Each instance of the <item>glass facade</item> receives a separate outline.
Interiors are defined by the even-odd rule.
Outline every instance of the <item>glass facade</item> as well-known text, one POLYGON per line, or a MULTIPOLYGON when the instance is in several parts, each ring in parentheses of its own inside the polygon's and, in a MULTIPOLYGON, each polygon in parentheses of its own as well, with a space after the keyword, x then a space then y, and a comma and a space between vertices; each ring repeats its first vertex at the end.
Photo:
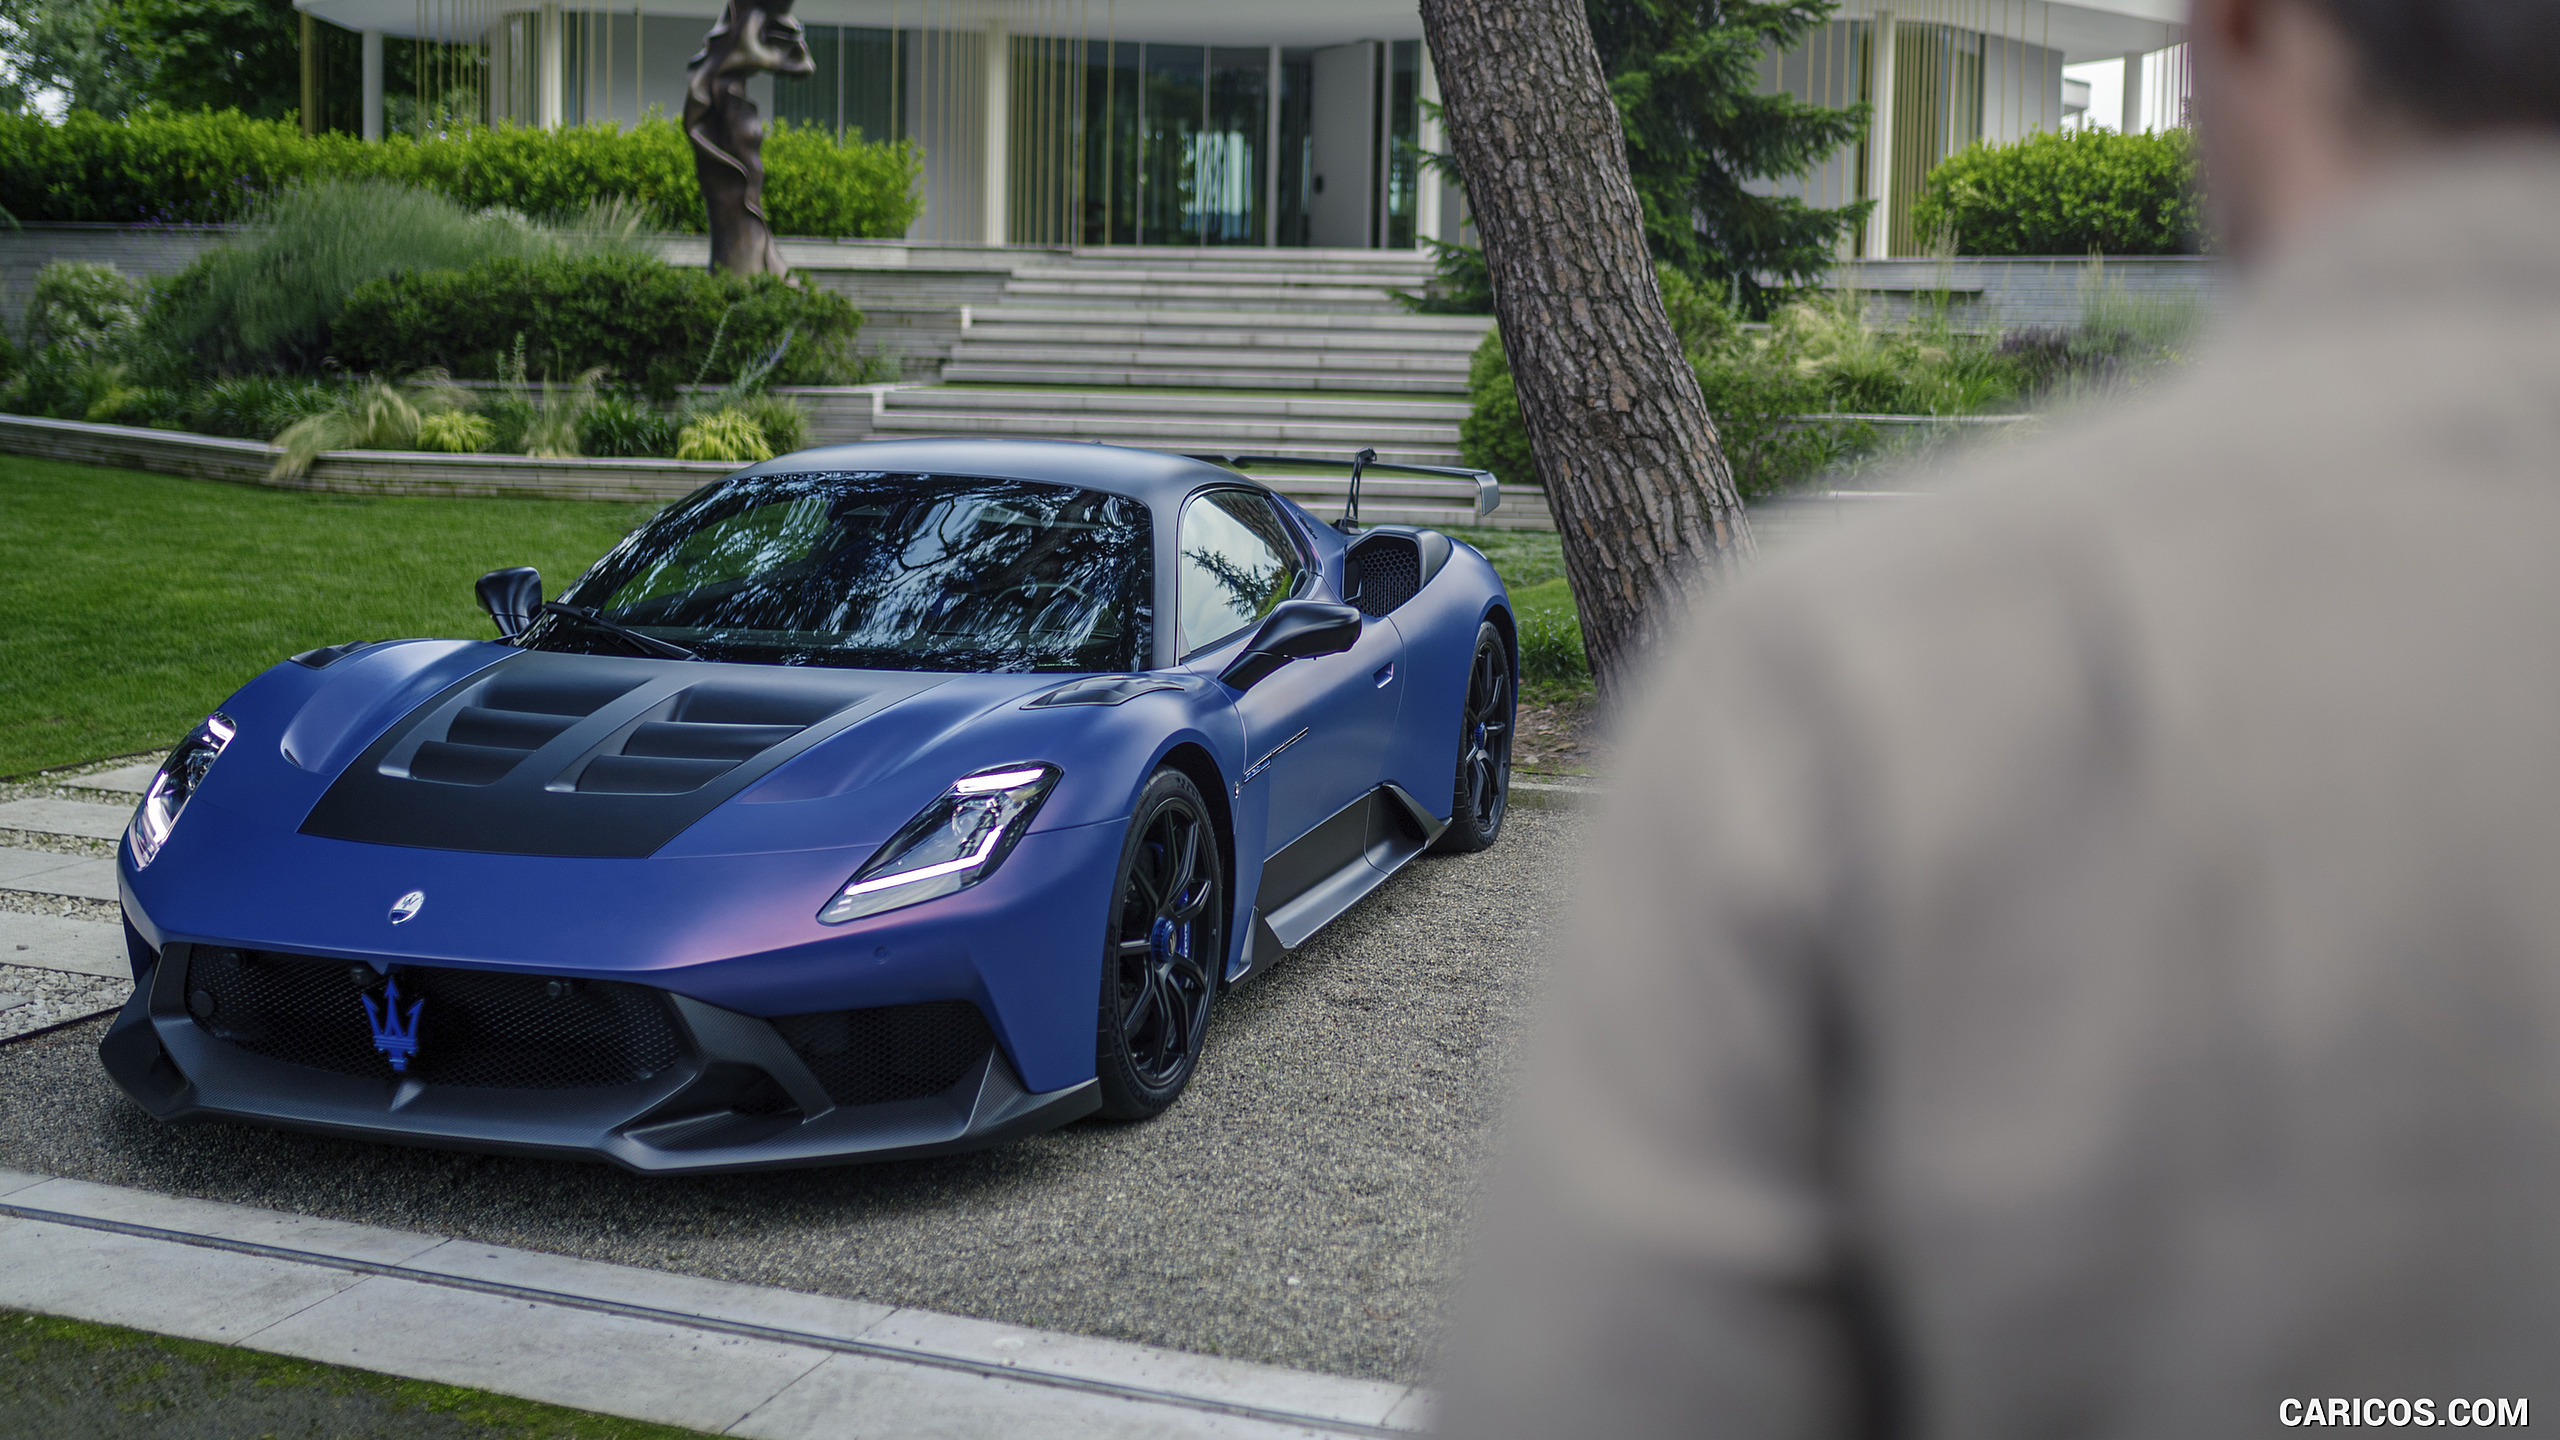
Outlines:
POLYGON ((807 26, 808 47, 816 69, 809 77, 774 77, 774 114, 794 125, 826 129, 846 137, 878 141, 905 139, 903 94, 895 33, 886 28, 807 26))
MULTIPOLYGON (((1076 130, 1073 244, 1304 246, 1310 242, 1314 70, 1310 51, 1124 42, 1084 44, 1079 89, 1066 120, 1076 130)), ((1385 62, 1376 72, 1372 100, 1373 133, 1388 179, 1379 212, 1383 229, 1371 243, 1413 246, 1418 182, 1420 41, 1378 47, 1385 62)), ((1041 242, 1043 227, 1016 211, 1009 228, 1025 241, 1041 242)))

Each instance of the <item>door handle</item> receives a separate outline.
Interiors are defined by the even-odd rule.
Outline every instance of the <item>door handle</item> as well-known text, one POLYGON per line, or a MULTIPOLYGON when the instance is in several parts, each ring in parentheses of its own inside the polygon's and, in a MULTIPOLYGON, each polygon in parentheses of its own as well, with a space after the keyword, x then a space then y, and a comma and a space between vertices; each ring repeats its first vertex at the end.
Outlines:
POLYGON ((1374 687, 1383 688, 1392 682, 1395 677, 1395 665, 1392 661, 1376 671, 1373 677, 1374 687))

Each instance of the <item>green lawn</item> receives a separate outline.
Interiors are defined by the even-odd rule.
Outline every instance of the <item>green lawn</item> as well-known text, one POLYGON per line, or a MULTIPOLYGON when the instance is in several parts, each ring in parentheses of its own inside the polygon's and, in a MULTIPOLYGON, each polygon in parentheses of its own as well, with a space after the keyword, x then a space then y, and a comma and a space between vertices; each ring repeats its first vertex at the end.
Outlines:
POLYGON ((685 1440, 698 1432, 583 1412, 492 1394, 32 1313, 0 1310, 0 1433, 68 1439, 178 1434, 208 1440, 272 1440, 279 1436, 327 1436, 334 1440, 685 1440))
POLYGON ((645 505, 568 501, 340 497, 186 480, 127 471, 0 457, 0 777, 115 754, 164 749, 240 683, 293 652, 334 642, 407 636, 487 636, 492 628, 472 597, 472 581, 491 568, 531 563, 557 590, 652 511, 645 505))

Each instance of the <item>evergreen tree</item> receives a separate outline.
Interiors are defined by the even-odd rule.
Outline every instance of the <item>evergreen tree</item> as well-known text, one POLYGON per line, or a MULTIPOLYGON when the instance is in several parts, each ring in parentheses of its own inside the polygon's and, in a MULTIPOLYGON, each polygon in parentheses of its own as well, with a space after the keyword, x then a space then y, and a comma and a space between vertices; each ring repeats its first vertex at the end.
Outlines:
POLYGON ((1758 76, 1764 54, 1795 49, 1836 11, 1836 0, 1584 0, 1595 41, 1625 128, 1632 178, 1644 204, 1648 243, 1656 257, 1698 280, 1724 289, 1738 308, 1755 315, 1766 310, 1765 278, 1786 285, 1812 282, 1828 267, 1842 238, 1865 219, 1872 201, 1820 209, 1795 198, 1753 195, 1745 182, 1805 174, 1866 132, 1869 107, 1838 109, 1761 91, 1758 76))
MULTIPOLYGON (((1870 111, 1865 104, 1839 110, 1759 90, 1758 68, 1767 50, 1790 51, 1833 16, 1838 0, 1585 0, 1585 8, 1625 133, 1632 177, 1642 203, 1651 253, 1754 316, 1767 312, 1770 279, 1783 286, 1811 283, 1828 267, 1842 238, 1865 220, 1872 201, 1819 209, 1794 198, 1755 195, 1746 182, 1805 174, 1866 132, 1870 111)), ((1401 297, 1409 308, 1426 313, 1492 313, 1485 263, 1474 248, 1433 241, 1438 279, 1424 294, 1401 297)), ((1445 155, 1427 155, 1424 165, 1454 181, 1459 177, 1445 155)))

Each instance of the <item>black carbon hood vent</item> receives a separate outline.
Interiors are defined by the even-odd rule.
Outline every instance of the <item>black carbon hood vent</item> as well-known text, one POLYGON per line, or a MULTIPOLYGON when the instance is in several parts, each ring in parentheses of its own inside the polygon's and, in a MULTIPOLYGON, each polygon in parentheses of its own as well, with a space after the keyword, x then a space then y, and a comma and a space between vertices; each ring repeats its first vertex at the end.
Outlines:
POLYGON ((713 664, 525 651, 498 663, 428 700, 377 740, 337 778, 301 826, 302 833, 326 838, 462 851, 584 857, 646 857, 758 778, 820 740, 949 678, 939 674, 713 664))

